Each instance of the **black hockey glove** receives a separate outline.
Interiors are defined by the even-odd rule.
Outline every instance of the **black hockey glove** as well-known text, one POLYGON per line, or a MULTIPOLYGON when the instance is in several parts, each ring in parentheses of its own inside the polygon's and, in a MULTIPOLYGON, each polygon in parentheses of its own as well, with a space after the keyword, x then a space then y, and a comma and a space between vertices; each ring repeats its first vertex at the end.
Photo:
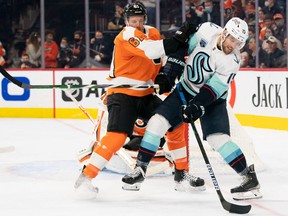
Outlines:
POLYGON ((156 93, 161 95, 161 94, 165 93, 170 92, 173 86, 170 84, 168 78, 167 79, 166 75, 159 73, 156 77, 154 83, 159 85, 159 89, 155 89, 155 91, 156 93))
POLYGON ((187 21, 186 20, 176 32, 174 36, 173 37, 174 39, 183 44, 187 43, 189 36, 197 31, 197 26, 191 22, 187 21))
POLYGON ((195 103, 191 102, 188 106, 183 105, 182 108, 182 117, 183 121, 187 123, 192 123, 190 122, 195 121, 199 118, 204 115, 205 111, 204 107, 195 103))

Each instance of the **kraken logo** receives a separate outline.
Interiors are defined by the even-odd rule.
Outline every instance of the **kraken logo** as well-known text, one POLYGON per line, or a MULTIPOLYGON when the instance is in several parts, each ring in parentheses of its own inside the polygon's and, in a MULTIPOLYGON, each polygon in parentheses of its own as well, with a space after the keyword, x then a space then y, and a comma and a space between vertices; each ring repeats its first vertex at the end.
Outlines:
POLYGON ((209 55, 203 52, 198 52, 194 57, 192 63, 192 65, 187 65, 187 73, 189 81, 195 84, 201 84, 204 80, 204 73, 207 72, 212 72, 214 71, 210 68, 209 61, 209 55))

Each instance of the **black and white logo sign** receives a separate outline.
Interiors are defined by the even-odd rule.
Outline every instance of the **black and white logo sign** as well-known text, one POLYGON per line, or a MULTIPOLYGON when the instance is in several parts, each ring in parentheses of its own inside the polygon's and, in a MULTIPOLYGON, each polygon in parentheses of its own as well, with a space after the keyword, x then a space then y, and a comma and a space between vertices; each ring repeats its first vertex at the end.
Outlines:
MULTIPOLYGON (((82 79, 79 77, 63 77, 62 82, 63 85, 82 85, 82 79)), ((69 90, 72 95, 77 101, 81 101, 83 96, 82 89, 71 89, 69 90)), ((66 101, 69 102, 73 100, 63 91, 62 92, 62 97, 63 101, 66 101)))

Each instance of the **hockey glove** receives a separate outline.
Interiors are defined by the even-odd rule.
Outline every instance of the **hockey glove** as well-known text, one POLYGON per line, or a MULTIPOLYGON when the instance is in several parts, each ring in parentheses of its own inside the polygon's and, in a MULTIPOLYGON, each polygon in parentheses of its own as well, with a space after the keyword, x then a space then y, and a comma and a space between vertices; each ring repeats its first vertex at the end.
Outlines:
POLYGON ((197 30, 197 26, 194 24, 188 21, 185 21, 179 29, 179 31, 178 29, 173 37, 174 39, 183 44, 187 43, 190 35, 196 32, 197 30))
POLYGON ((167 79, 166 75, 160 73, 156 76, 155 80, 155 84, 158 84, 159 85, 159 89, 155 89, 155 91, 156 93, 161 95, 161 94, 165 93, 170 92, 173 86, 170 84, 168 78, 167 79))
POLYGON ((183 121, 187 123, 192 123, 190 122, 195 121, 199 118, 204 115, 205 111, 204 107, 195 103, 191 103, 187 106, 183 105, 182 108, 182 117, 183 121))

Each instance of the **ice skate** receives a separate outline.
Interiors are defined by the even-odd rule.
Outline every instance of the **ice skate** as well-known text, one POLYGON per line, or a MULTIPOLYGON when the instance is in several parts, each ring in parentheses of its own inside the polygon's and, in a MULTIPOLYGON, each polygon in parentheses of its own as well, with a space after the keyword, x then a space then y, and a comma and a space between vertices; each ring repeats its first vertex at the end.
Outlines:
POLYGON ((96 198, 97 194, 98 194, 99 190, 97 187, 93 186, 92 181, 92 179, 87 177, 86 177, 82 172, 76 181, 74 187, 77 194, 77 197, 80 198, 87 199, 91 199, 96 198))
POLYGON ((201 177, 196 177, 190 174, 185 170, 179 170, 175 169, 174 180, 176 185, 175 186, 175 190, 181 192, 201 191, 203 191, 206 189, 204 179, 199 178, 201 177))
POLYGON ((144 181, 145 177, 145 173, 141 167, 140 166, 136 166, 136 168, 129 174, 125 175, 122 179, 122 180, 124 183, 124 185, 122 187, 123 190, 134 191, 139 191, 141 186, 141 183, 144 181))
POLYGON ((231 189, 231 194, 232 192, 233 199, 237 200, 241 200, 254 199, 262 198, 262 195, 259 189, 260 189, 260 185, 258 181, 254 167, 254 165, 250 165, 252 166, 249 166, 249 172, 243 177, 243 181, 240 186, 236 187, 231 189))

